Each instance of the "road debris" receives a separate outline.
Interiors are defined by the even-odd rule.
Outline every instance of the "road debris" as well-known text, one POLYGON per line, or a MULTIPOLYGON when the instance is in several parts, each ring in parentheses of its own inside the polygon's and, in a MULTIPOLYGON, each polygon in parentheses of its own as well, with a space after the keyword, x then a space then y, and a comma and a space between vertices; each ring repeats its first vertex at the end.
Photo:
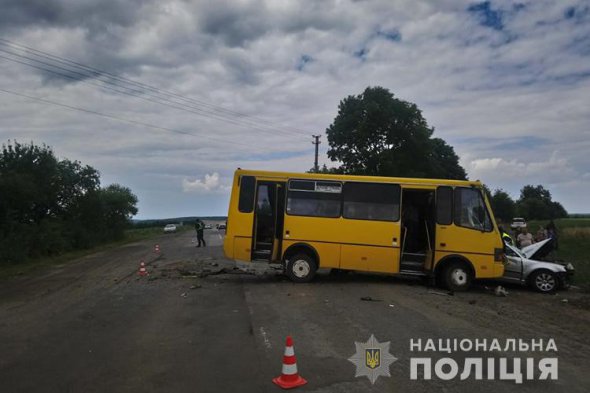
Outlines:
POLYGON ((562 299, 561 302, 563 303, 567 303, 570 301, 566 298, 564 299, 562 299))
POLYGON ((494 293, 495 295, 499 297, 504 297, 508 296, 508 291, 503 287, 499 285, 495 288, 494 293))
POLYGON ((361 297, 360 300, 365 301, 378 302, 383 301, 379 299, 375 299, 369 296, 364 296, 366 297, 361 297))
POLYGON ((195 284, 197 285, 193 285, 188 288, 192 290, 197 289, 203 287, 199 284, 195 284))
POLYGON ((446 296, 452 296, 448 293, 446 293, 437 291, 429 290, 428 293, 437 295, 446 296))
POLYGON ((203 269, 199 274, 198 272, 198 277, 203 278, 211 275, 230 274, 236 274, 240 275, 243 274, 247 274, 254 275, 255 273, 256 272, 248 271, 243 271, 239 269, 233 268, 224 268, 215 271, 211 271, 207 269, 203 269))
POLYGON ((185 298, 189 295, 185 292, 180 295, 180 296, 184 298, 185 298))

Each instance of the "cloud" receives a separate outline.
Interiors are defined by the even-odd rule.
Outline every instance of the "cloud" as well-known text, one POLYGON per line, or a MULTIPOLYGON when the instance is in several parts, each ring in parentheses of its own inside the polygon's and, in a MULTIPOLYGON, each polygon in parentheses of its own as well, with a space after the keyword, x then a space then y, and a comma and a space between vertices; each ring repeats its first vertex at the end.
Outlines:
POLYGON ((182 187, 184 192, 210 193, 217 192, 225 192, 232 188, 221 184, 220 183, 220 178, 219 173, 215 172, 211 174, 205 174, 204 179, 196 179, 192 181, 186 178, 182 180, 182 187))
MULTIPOLYGON (((398 0, 290 2, 271 0, 208 1, 204 0, 65 0, 29 1, 5 0, 0 15, 0 32, 4 38, 182 95, 190 109, 182 110, 92 86, 96 79, 77 81, 61 79, 25 65, 0 58, 0 87, 185 133, 175 133, 112 120, 15 97, 0 92, 0 142, 9 139, 50 143, 58 154, 96 167, 103 175, 103 183, 117 182, 130 186, 140 198, 140 217, 161 217, 171 215, 226 213, 229 192, 225 188, 237 168, 307 171, 313 164, 312 134, 321 133, 335 119, 340 99, 375 85, 389 88, 397 97, 416 103, 438 136, 453 145, 470 176, 516 193, 525 182, 549 183, 571 211, 587 211, 586 202, 569 196, 590 194, 590 185, 579 176, 590 172, 590 137, 587 99, 590 88, 590 11, 581 1, 524 0, 517 5, 511 0, 422 2, 398 0)), ((328 145, 325 135, 320 146, 320 164, 331 164, 325 155, 328 145)))
POLYGON ((507 159, 495 157, 471 160, 467 165, 469 172, 473 177, 505 181, 511 179, 516 179, 522 183, 543 182, 554 184, 564 181, 574 175, 575 171, 570 165, 565 157, 561 156, 559 152, 555 150, 548 160, 528 162, 519 161, 517 158, 507 159))

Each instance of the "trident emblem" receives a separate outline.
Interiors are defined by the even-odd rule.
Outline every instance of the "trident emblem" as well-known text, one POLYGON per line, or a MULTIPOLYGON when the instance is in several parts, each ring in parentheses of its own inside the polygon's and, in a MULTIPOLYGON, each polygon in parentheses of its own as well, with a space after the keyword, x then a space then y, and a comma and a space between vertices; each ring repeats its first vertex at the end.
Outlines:
POLYGON ((365 350, 366 354, 366 366, 370 368, 370 369, 374 369, 380 366, 380 349, 367 349, 365 350))

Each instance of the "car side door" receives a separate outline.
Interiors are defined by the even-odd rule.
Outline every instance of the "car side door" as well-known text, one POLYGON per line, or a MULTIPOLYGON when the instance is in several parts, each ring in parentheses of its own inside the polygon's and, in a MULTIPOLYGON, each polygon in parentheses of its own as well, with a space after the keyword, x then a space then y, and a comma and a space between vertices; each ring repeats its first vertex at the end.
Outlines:
POLYGON ((522 282, 523 270, 523 258, 514 251, 510 246, 506 246, 505 251, 507 258, 507 262, 505 266, 504 278, 508 280, 522 282))

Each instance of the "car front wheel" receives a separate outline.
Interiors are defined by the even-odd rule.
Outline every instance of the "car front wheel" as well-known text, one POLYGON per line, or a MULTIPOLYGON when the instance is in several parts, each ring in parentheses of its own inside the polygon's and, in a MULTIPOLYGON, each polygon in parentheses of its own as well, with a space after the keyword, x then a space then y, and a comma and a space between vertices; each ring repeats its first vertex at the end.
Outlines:
POLYGON ((553 293, 557 289, 559 281, 557 276, 555 273, 545 270, 541 270, 533 273, 530 279, 530 284, 534 290, 544 293, 553 293))

